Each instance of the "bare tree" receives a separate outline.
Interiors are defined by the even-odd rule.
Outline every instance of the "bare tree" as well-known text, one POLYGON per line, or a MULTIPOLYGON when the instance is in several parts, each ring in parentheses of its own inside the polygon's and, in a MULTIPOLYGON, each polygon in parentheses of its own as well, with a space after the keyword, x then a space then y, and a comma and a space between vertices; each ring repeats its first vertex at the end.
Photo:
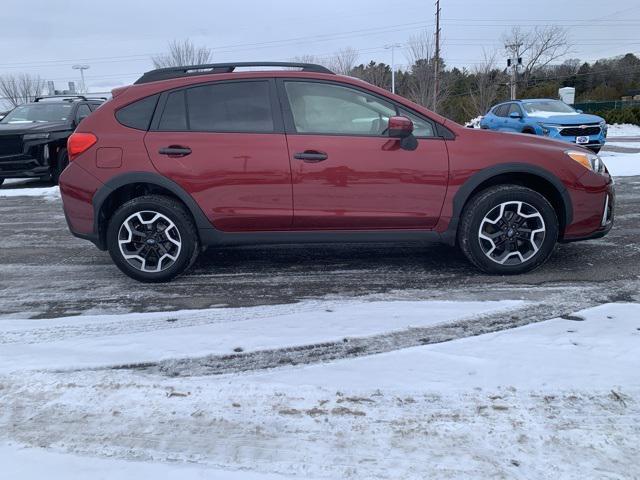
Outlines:
POLYGON ((14 107, 34 100, 34 98, 42 94, 45 87, 45 83, 39 75, 33 75, 24 73, 15 75, 5 75, 0 78, 0 93, 2 97, 14 107))
POLYGON ((356 65, 357 60, 359 56, 358 51, 351 47, 347 47, 335 53, 328 61, 328 68, 336 73, 344 75, 350 75, 356 65))
POLYGON ((471 72, 472 83, 469 89, 469 98, 470 102, 468 114, 474 117, 480 115, 484 115, 495 102, 498 97, 498 93, 500 88, 499 77, 500 73, 496 68, 496 63, 497 51, 490 52, 492 53, 483 52, 483 62, 475 65, 471 72))
POLYGON ((168 53, 158 55, 152 57, 152 61, 155 68, 161 68, 177 66, 197 65, 202 64, 211 63, 212 59, 212 49, 202 46, 197 47, 188 39, 184 40, 174 40, 168 43, 168 53))
POLYGON ((546 66, 569 53, 571 49, 567 29, 557 25, 550 25, 543 27, 536 27, 531 30, 524 30, 520 27, 516 26, 507 34, 503 35, 502 39, 506 50, 516 58, 523 58, 523 79, 526 83, 534 70, 542 68, 546 66))
MULTIPOLYGON (((434 64, 434 48, 431 34, 424 32, 409 38, 407 56, 411 66, 411 75, 408 87, 408 95, 411 100, 435 110, 444 102, 448 96, 448 85, 442 75, 439 76, 441 80, 437 98, 434 103, 434 89, 435 85, 434 64)), ((443 61, 438 62, 441 72, 444 70, 443 61)))

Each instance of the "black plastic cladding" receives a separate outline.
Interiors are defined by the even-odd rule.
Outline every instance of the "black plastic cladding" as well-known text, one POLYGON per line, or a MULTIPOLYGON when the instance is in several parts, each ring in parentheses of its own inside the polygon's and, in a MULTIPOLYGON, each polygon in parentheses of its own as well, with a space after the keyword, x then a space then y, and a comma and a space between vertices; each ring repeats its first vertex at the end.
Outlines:
POLYGON ((308 72, 328 74, 333 74, 335 73, 321 65, 307 63, 285 62, 239 62, 237 63, 222 63, 195 65, 163 68, 149 71, 143 74, 134 84, 141 84, 156 81, 183 77, 221 73, 230 73, 239 67, 270 67, 299 68, 304 72, 308 72))

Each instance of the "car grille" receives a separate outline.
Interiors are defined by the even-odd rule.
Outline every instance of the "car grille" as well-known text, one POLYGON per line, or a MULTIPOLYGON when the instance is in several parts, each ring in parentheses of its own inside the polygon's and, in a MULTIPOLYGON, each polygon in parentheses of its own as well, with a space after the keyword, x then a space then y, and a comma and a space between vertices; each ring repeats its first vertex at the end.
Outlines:
POLYGON ((2 135, 0 138, 0 155, 10 155, 21 154, 23 151, 23 144, 21 135, 2 135))
POLYGON ((585 126, 583 127, 579 126, 577 127, 562 127, 559 133, 563 136, 579 136, 596 135, 600 134, 601 130, 599 126, 585 126))

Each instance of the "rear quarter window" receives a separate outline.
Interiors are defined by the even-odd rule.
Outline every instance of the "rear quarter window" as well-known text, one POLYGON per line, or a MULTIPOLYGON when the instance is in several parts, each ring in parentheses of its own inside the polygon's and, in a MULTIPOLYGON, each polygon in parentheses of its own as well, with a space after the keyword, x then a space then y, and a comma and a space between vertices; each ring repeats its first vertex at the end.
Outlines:
POLYGON ((143 130, 148 130, 160 94, 156 94, 142 99, 132 103, 116 111, 115 115, 118 122, 125 126, 136 129, 143 130))

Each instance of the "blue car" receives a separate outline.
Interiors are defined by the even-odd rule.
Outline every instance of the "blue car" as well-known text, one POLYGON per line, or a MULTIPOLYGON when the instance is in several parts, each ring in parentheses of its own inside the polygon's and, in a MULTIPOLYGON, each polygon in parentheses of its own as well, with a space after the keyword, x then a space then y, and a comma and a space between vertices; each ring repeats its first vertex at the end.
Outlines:
POLYGON ((559 100, 547 99, 527 99, 504 102, 494 106, 480 121, 480 127, 484 129, 540 135, 584 146, 597 153, 606 142, 607 126, 605 120, 598 116, 583 113, 559 100))

